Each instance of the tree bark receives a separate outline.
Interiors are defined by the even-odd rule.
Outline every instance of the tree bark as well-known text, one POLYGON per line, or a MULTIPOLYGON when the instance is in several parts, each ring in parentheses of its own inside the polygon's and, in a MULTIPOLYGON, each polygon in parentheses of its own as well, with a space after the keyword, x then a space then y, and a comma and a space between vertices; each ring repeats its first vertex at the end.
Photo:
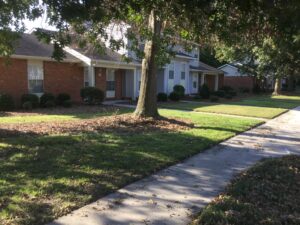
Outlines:
POLYGON ((281 78, 276 78, 275 83, 273 94, 274 95, 280 95, 281 89, 281 78))
POLYGON ((155 56, 157 52, 157 46, 159 38, 161 34, 161 27, 162 23, 158 18, 156 14, 155 10, 152 10, 149 18, 148 25, 148 29, 152 32, 152 36, 151 40, 146 41, 144 50, 145 56, 142 62, 142 68, 141 81, 140 92, 136 109, 134 113, 134 117, 149 117, 156 118, 159 116, 157 106, 157 99, 156 95, 157 89, 157 66, 155 60, 155 56))

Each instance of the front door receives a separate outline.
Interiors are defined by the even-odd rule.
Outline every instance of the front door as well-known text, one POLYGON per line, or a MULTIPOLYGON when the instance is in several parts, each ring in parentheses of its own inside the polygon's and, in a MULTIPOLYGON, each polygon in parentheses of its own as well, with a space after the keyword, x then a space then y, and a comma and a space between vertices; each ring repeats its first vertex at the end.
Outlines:
POLYGON ((198 91, 198 74, 196 73, 192 73, 192 93, 197 93, 198 91))
POLYGON ((109 69, 107 70, 106 79, 106 98, 115 98, 115 70, 109 69))

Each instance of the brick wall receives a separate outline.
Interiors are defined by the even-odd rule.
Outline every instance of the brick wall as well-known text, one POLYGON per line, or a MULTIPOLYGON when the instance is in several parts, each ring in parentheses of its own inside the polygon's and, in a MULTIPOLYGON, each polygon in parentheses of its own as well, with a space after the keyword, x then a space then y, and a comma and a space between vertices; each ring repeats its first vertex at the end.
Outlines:
POLYGON ((77 64, 73 63, 69 63, 49 62, 44 61, 44 92, 48 92, 56 95, 60 93, 68 93, 71 97, 72 101, 77 102, 81 102, 80 90, 84 85, 84 76, 83 67, 77 64))
POLYGON ((224 74, 219 74, 219 83, 218 87, 220 88, 224 86, 224 74))
POLYGON ((249 88, 251 90, 253 87, 254 83, 254 79, 253 77, 245 76, 225 76, 224 79, 224 86, 229 86, 237 90, 240 88, 249 88))
POLYGON ((27 67, 27 60, 19 59, 10 59, 8 65, 6 65, 4 58, 0 58, 0 93, 6 93, 12 95, 17 105, 20 103, 20 98, 22 94, 28 93, 27 67))
MULTIPOLYGON (((106 68, 95 68, 95 86, 100 89, 106 93, 106 68)), ((116 99, 120 99, 123 97, 122 94, 122 76, 126 75, 125 74, 125 70, 119 69, 120 70, 115 70, 115 93, 116 99)))

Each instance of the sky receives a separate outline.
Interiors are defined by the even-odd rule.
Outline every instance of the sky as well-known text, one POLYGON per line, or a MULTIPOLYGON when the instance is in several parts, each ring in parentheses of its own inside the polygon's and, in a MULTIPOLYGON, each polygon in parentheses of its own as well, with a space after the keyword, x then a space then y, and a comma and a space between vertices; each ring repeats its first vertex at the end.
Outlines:
POLYGON ((50 30, 55 30, 55 27, 52 26, 47 23, 47 19, 46 16, 42 16, 44 17, 41 17, 33 21, 27 20, 24 21, 26 28, 26 33, 31 33, 36 28, 42 28, 50 30))

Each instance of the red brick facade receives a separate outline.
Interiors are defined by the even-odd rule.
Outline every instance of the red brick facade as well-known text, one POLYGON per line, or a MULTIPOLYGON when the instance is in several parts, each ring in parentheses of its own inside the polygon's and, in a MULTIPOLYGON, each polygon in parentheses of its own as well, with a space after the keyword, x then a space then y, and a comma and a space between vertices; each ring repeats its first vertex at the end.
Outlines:
POLYGON ((225 76, 224 79, 224 86, 229 86, 237 90, 240 88, 249 88, 251 90, 253 88, 254 82, 254 78, 249 76, 225 76))
POLYGON ((69 63, 49 62, 44 61, 44 93, 48 92, 56 95, 60 93, 68 93, 71 97, 72 101, 77 102, 81 102, 80 91, 84 84, 83 67, 77 64, 73 63, 69 63))
POLYGON ((16 102, 18 104, 20 100, 20 96, 25 93, 28 93, 28 89, 27 68, 27 60, 19 59, 10 59, 8 63, 10 64, 6 64, 5 60, 2 58, 0 58, 0 93, 4 93, 12 95, 16 102))
MULTIPOLYGON (((106 68, 95 68, 95 86, 100 89, 106 93, 106 68)), ((117 70, 115 70, 115 99, 120 99, 123 97, 122 94, 122 77, 125 76, 125 70, 119 69, 117 70)))

